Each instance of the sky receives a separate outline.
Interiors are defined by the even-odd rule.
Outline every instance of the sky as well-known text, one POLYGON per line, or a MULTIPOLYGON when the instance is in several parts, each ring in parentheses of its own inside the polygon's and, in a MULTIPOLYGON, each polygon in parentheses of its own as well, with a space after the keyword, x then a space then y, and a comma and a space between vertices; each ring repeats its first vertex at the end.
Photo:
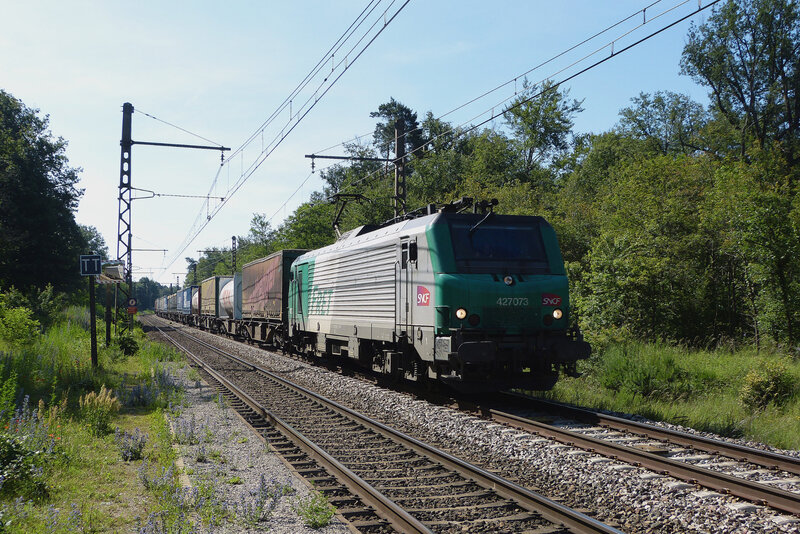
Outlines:
MULTIPOLYGON (((0 37, 0 88, 50 118, 50 132, 67 140, 70 166, 82 168, 80 186, 85 190, 75 217, 79 223, 96 227, 116 258, 122 103, 133 103, 133 141, 221 145, 237 149, 255 134, 252 142, 220 164, 220 152, 134 145, 131 154, 131 186, 164 195, 216 196, 226 201, 163 196, 133 201, 132 220, 134 279, 146 276, 164 283, 183 281, 187 258, 211 247, 229 247, 233 235, 247 235, 254 213, 266 214, 274 228, 315 190, 322 189, 318 169, 331 163, 320 160, 314 175, 305 153, 343 154, 341 143, 372 132, 376 121, 368 115, 392 97, 414 110, 421 119, 428 112, 456 125, 480 123, 514 97, 527 71, 631 15, 635 16, 592 41, 527 74, 529 81, 559 80, 611 54, 612 39, 615 57, 565 83, 571 98, 582 99, 584 111, 575 118, 576 133, 603 132, 615 127, 621 110, 638 94, 665 90, 687 94, 705 104, 707 90, 680 73, 680 59, 690 22, 700 23, 709 16, 709 9, 620 54, 622 48, 697 9, 697 0, 607 0, 497 0, 411 0, 401 9, 406 0, 270 1, 85 1, 4 1, 0 37), (323 57, 325 68, 292 101, 260 134, 259 129, 323 57), (345 47, 332 58, 325 54, 367 7, 375 8, 345 47), (289 127, 295 127, 264 160, 260 154, 289 127), (374 21, 379 23, 358 48, 354 43, 374 21), (507 82, 505 86, 466 107, 458 107, 507 82), (382 28, 381 32, 359 57, 354 56, 382 28), (190 244, 186 242, 201 223, 205 226, 190 244), (206 138, 199 139, 162 121, 206 138), (233 195, 230 188, 245 178, 233 195)), ((485 126, 503 129, 501 118, 485 126)))

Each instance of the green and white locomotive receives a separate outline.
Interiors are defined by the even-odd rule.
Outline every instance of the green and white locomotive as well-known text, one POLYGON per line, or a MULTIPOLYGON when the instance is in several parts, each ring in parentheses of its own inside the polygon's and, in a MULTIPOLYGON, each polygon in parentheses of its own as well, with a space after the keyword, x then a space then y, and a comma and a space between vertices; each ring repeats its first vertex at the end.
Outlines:
POLYGON ((348 356, 380 372, 412 380, 427 379, 440 380, 460 390, 481 391, 520 387, 549 390, 558 378, 558 370, 590 356, 590 348, 575 329, 571 329, 567 278, 555 231, 542 217, 499 215, 492 213, 462 213, 432 210, 426 215, 382 227, 361 226, 346 233, 333 245, 301 255, 291 264, 287 316, 289 337, 295 349, 308 354, 348 356))

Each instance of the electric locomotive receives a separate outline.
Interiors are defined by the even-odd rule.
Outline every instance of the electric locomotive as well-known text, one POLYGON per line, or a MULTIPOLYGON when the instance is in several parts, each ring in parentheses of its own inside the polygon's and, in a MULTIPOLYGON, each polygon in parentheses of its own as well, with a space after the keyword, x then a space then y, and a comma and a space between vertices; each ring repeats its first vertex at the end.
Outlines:
POLYGON ((290 343, 296 350, 314 355, 331 355, 351 357, 379 372, 412 380, 429 379, 439 380, 461 390, 484 391, 512 388, 549 389, 555 384, 560 367, 572 368, 577 360, 589 357, 590 347, 571 325, 567 278, 555 231, 543 217, 499 215, 490 211, 494 203, 482 203, 484 213, 460 213, 455 209, 427 207, 427 214, 381 227, 363 226, 349 231, 332 245, 300 255, 290 266, 286 321, 290 343))

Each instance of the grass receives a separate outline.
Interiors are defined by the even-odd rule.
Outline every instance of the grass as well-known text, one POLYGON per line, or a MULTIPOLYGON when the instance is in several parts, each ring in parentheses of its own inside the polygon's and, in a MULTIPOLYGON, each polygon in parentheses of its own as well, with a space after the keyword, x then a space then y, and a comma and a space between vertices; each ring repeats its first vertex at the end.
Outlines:
MULTIPOLYGON (((175 459, 171 436, 163 412, 181 404, 181 395, 166 367, 182 359, 177 353, 161 345, 148 342, 139 330, 133 336, 139 351, 128 357, 119 346, 104 347, 102 337, 99 341, 99 367, 92 369, 89 356, 88 316, 82 308, 68 308, 59 321, 42 334, 29 339, 2 339, 0 343, 0 437, 7 436, 1 443, 23 442, 28 451, 24 457, 13 447, 4 449, 12 456, 0 481, 0 532, 19 533, 102 532, 131 532, 152 523, 154 510, 163 524, 188 527, 197 523, 186 511, 186 503, 164 498, 163 494, 146 490, 141 481, 141 467, 146 463, 155 469, 166 470, 175 459), (140 453, 123 462, 123 450, 113 433, 116 426, 124 434, 149 436, 140 453), (28 409, 21 411, 22 401, 26 397, 28 409)), ((176 482, 172 476, 166 480, 167 488, 173 492, 176 482)))
POLYGON ((298 499, 293 508, 307 526, 313 529, 318 529, 327 525, 330 521, 336 512, 336 508, 330 504, 327 498, 321 493, 314 491, 304 498, 298 499))
POLYGON ((555 400, 596 408, 639 414, 649 418, 683 425, 732 437, 744 437, 784 448, 800 449, 800 362, 774 352, 757 352, 753 349, 703 351, 658 344, 628 343, 609 346, 604 352, 579 365, 580 378, 562 377, 553 390, 544 395, 555 400))
MULTIPOLYGON (((181 487, 176 462, 182 444, 200 444, 196 459, 223 465, 227 461, 221 451, 205 446, 214 435, 207 425, 183 414, 186 396, 171 373, 185 365, 180 354, 163 345, 149 342, 139 329, 109 348, 99 340, 99 367, 91 367, 89 355, 89 319, 85 310, 75 307, 67 309, 42 335, 24 313, 11 329, 5 327, 0 336, 0 534, 125 532, 154 533, 211 531, 222 523, 269 527, 267 523, 281 497, 291 493, 291 487, 262 478, 258 489, 241 488, 239 500, 227 502, 216 497, 223 485, 244 486, 241 476, 199 475, 191 488, 181 487)), ((216 400, 223 416, 228 418, 228 402, 220 395, 216 400)), ((237 433, 229 438, 243 444, 248 438, 237 433)), ((199 380, 199 374, 188 372, 189 379, 199 380)))

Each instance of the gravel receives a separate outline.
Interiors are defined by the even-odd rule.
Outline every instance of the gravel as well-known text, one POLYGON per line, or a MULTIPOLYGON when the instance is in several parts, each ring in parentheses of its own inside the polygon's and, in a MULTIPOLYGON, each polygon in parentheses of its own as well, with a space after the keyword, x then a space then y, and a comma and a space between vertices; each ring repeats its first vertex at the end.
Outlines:
POLYGON ((595 517, 626 532, 645 533, 723 532, 728 533, 773 532, 800 532, 800 525, 796 518, 784 516, 766 507, 753 505, 737 498, 707 491, 699 486, 681 483, 675 479, 564 445, 454 410, 415 399, 409 395, 388 390, 289 358, 198 331, 192 331, 196 335, 210 339, 236 353, 256 359, 266 367, 330 398, 371 416, 420 439, 449 450, 460 457, 505 476, 566 505, 593 513, 595 517))
POLYGON ((293 507, 299 500, 308 497, 310 490, 306 481, 293 473, 275 452, 270 451, 263 441, 231 408, 220 402, 219 395, 202 380, 188 380, 185 368, 179 374, 185 393, 185 406, 178 417, 169 417, 173 426, 193 427, 198 443, 180 445, 180 456, 192 487, 213 487, 215 498, 232 508, 244 497, 252 502, 251 492, 258 489, 263 475, 267 487, 278 491, 281 495, 270 517, 254 526, 246 524, 238 515, 212 530, 215 534, 269 532, 275 534, 315 533, 338 534, 351 532, 336 515, 325 528, 314 530, 305 526, 293 507))

